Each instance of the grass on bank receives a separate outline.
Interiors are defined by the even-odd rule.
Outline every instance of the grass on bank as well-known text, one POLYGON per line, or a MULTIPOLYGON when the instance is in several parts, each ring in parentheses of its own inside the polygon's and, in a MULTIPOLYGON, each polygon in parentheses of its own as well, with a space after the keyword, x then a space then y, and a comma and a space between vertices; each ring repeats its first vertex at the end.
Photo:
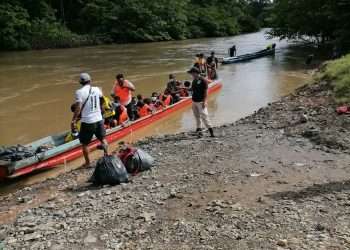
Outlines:
POLYGON ((322 70, 321 73, 321 79, 329 81, 332 85, 334 89, 334 94, 336 102, 340 104, 350 104, 350 53, 348 55, 336 60, 328 62, 322 70))

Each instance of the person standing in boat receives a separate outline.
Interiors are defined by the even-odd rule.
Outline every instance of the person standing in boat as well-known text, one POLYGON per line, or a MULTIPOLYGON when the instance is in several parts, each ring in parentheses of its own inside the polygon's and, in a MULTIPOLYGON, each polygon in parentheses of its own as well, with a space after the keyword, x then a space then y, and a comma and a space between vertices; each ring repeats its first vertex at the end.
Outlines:
POLYGON ((196 131, 199 135, 202 135, 202 121, 209 131, 211 137, 214 137, 214 134, 209 117, 207 106, 208 106, 207 100, 208 92, 208 81, 203 77, 199 74, 201 73, 199 69, 195 67, 193 67, 187 72, 192 75, 193 79, 191 87, 192 93, 192 108, 196 123, 197 128, 196 131))
POLYGON ((97 87, 91 86, 91 79, 90 75, 86 73, 81 73, 79 82, 83 86, 75 92, 75 108, 71 124, 72 131, 75 131, 77 127, 77 123, 80 118, 81 126, 79 134, 79 139, 82 145, 83 149, 83 153, 85 160, 85 165, 88 166, 90 165, 89 151, 88 146, 91 141, 94 134, 101 143, 101 147, 106 155, 108 154, 108 145, 105 139, 106 131, 105 131, 103 119, 101 109, 103 102, 103 95, 101 90, 97 87))
POLYGON ((198 68, 199 69, 201 74, 204 75, 206 74, 206 60, 203 53, 201 53, 196 55, 196 60, 193 66, 194 67, 198 68))
POLYGON ((123 74, 119 74, 116 76, 116 80, 112 91, 112 95, 114 96, 118 96, 120 99, 120 103, 127 108, 128 114, 130 120, 135 120, 133 109, 131 101, 132 101, 132 94, 135 90, 135 86, 129 81, 125 79, 123 74))
POLYGON ((235 45, 233 45, 229 50, 229 56, 231 57, 235 57, 236 55, 237 50, 235 45))
POLYGON ((213 80, 217 79, 217 75, 218 63, 219 62, 217 56, 216 58, 215 53, 213 50, 211 53, 211 56, 207 58, 206 62, 207 64, 208 79, 213 80))

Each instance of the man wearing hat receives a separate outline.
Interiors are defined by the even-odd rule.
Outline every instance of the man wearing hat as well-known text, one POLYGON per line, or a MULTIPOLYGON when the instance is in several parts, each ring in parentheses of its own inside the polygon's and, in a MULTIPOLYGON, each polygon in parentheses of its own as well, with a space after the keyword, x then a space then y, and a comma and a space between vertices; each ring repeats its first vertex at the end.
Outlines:
POLYGON ((76 129, 76 124, 80 117, 81 122, 81 126, 79 135, 79 139, 82 145, 86 166, 90 165, 89 151, 88 146, 92 139, 94 134, 98 140, 101 141, 101 147, 104 151, 104 154, 107 155, 108 151, 108 145, 105 139, 106 132, 104 127, 102 114, 101 109, 101 102, 103 102, 103 95, 101 90, 97 87, 91 86, 91 79, 90 75, 86 73, 80 74, 80 78, 79 82, 82 86, 75 94, 75 102, 76 108, 72 120, 71 125, 72 131, 76 129))
POLYGON ((199 74, 201 73, 199 69, 195 67, 193 67, 187 72, 192 75, 193 79, 191 87, 192 91, 192 100, 193 102, 192 107, 194 116, 195 116, 197 128, 196 132, 202 135, 202 121, 206 127, 207 127, 211 137, 214 137, 214 134, 209 118, 207 106, 208 106, 207 100, 208 92, 208 81, 203 77, 199 74))

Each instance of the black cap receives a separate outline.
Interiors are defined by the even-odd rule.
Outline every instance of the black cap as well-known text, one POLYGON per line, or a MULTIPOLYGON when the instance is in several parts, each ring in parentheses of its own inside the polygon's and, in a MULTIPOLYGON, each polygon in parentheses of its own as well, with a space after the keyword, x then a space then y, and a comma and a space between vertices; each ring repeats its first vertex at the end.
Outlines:
POLYGON ((196 67, 192 67, 191 69, 186 72, 190 74, 192 73, 196 73, 199 74, 200 72, 200 70, 196 67))

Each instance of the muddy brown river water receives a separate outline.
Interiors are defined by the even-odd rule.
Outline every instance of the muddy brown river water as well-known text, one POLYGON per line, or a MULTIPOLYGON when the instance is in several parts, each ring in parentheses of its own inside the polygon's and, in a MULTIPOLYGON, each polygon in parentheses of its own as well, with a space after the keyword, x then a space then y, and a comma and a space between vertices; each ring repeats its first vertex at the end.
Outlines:
MULTIPOLYGON (((262 49, 272 41, 266 39, 263 31, 234 37, 200 39, 183 41, 137 44, 113 45, 69 49, 0 53, 0 145, 21 144, 55 133, 69 129, 71 114, 69 108, 73 100, 73 93, 78 88, 77 77, 81 71, 87 71, 92 75, 94 84, 100 86, 105 93, 110 93, 116 73, 123 72, 129 80, 135 83, 138 93, 149 95, 155 90, 159 91, 163 89, 169 73, 175 73, 179 79, 189 78, 185 72, 191 64, 196 53, 203 52, 208 54, 211 50, 215 50, 218 56, 225 56, 230 45, 236 44, 239 54, 256 51, 262 49)), ((277 45, 277 52, 275 57, 268 57, 241 64, 221 66, 218 73, 224 84, 222 91, 211 99, 210 108, 213 123, 217 125, 235 120, 250 113, 283 95, 287 94, 305 82, 307 75, 303 64, 305 56, 305 52, 298 51, 291 43, 274 41, 277 45)), ((161 134, 187 130, 193 127, 192 112, 188 109, 180 114, 175 114, 172 118, 163 120, 160 125, 150 127, 144 134, 161 134)))

